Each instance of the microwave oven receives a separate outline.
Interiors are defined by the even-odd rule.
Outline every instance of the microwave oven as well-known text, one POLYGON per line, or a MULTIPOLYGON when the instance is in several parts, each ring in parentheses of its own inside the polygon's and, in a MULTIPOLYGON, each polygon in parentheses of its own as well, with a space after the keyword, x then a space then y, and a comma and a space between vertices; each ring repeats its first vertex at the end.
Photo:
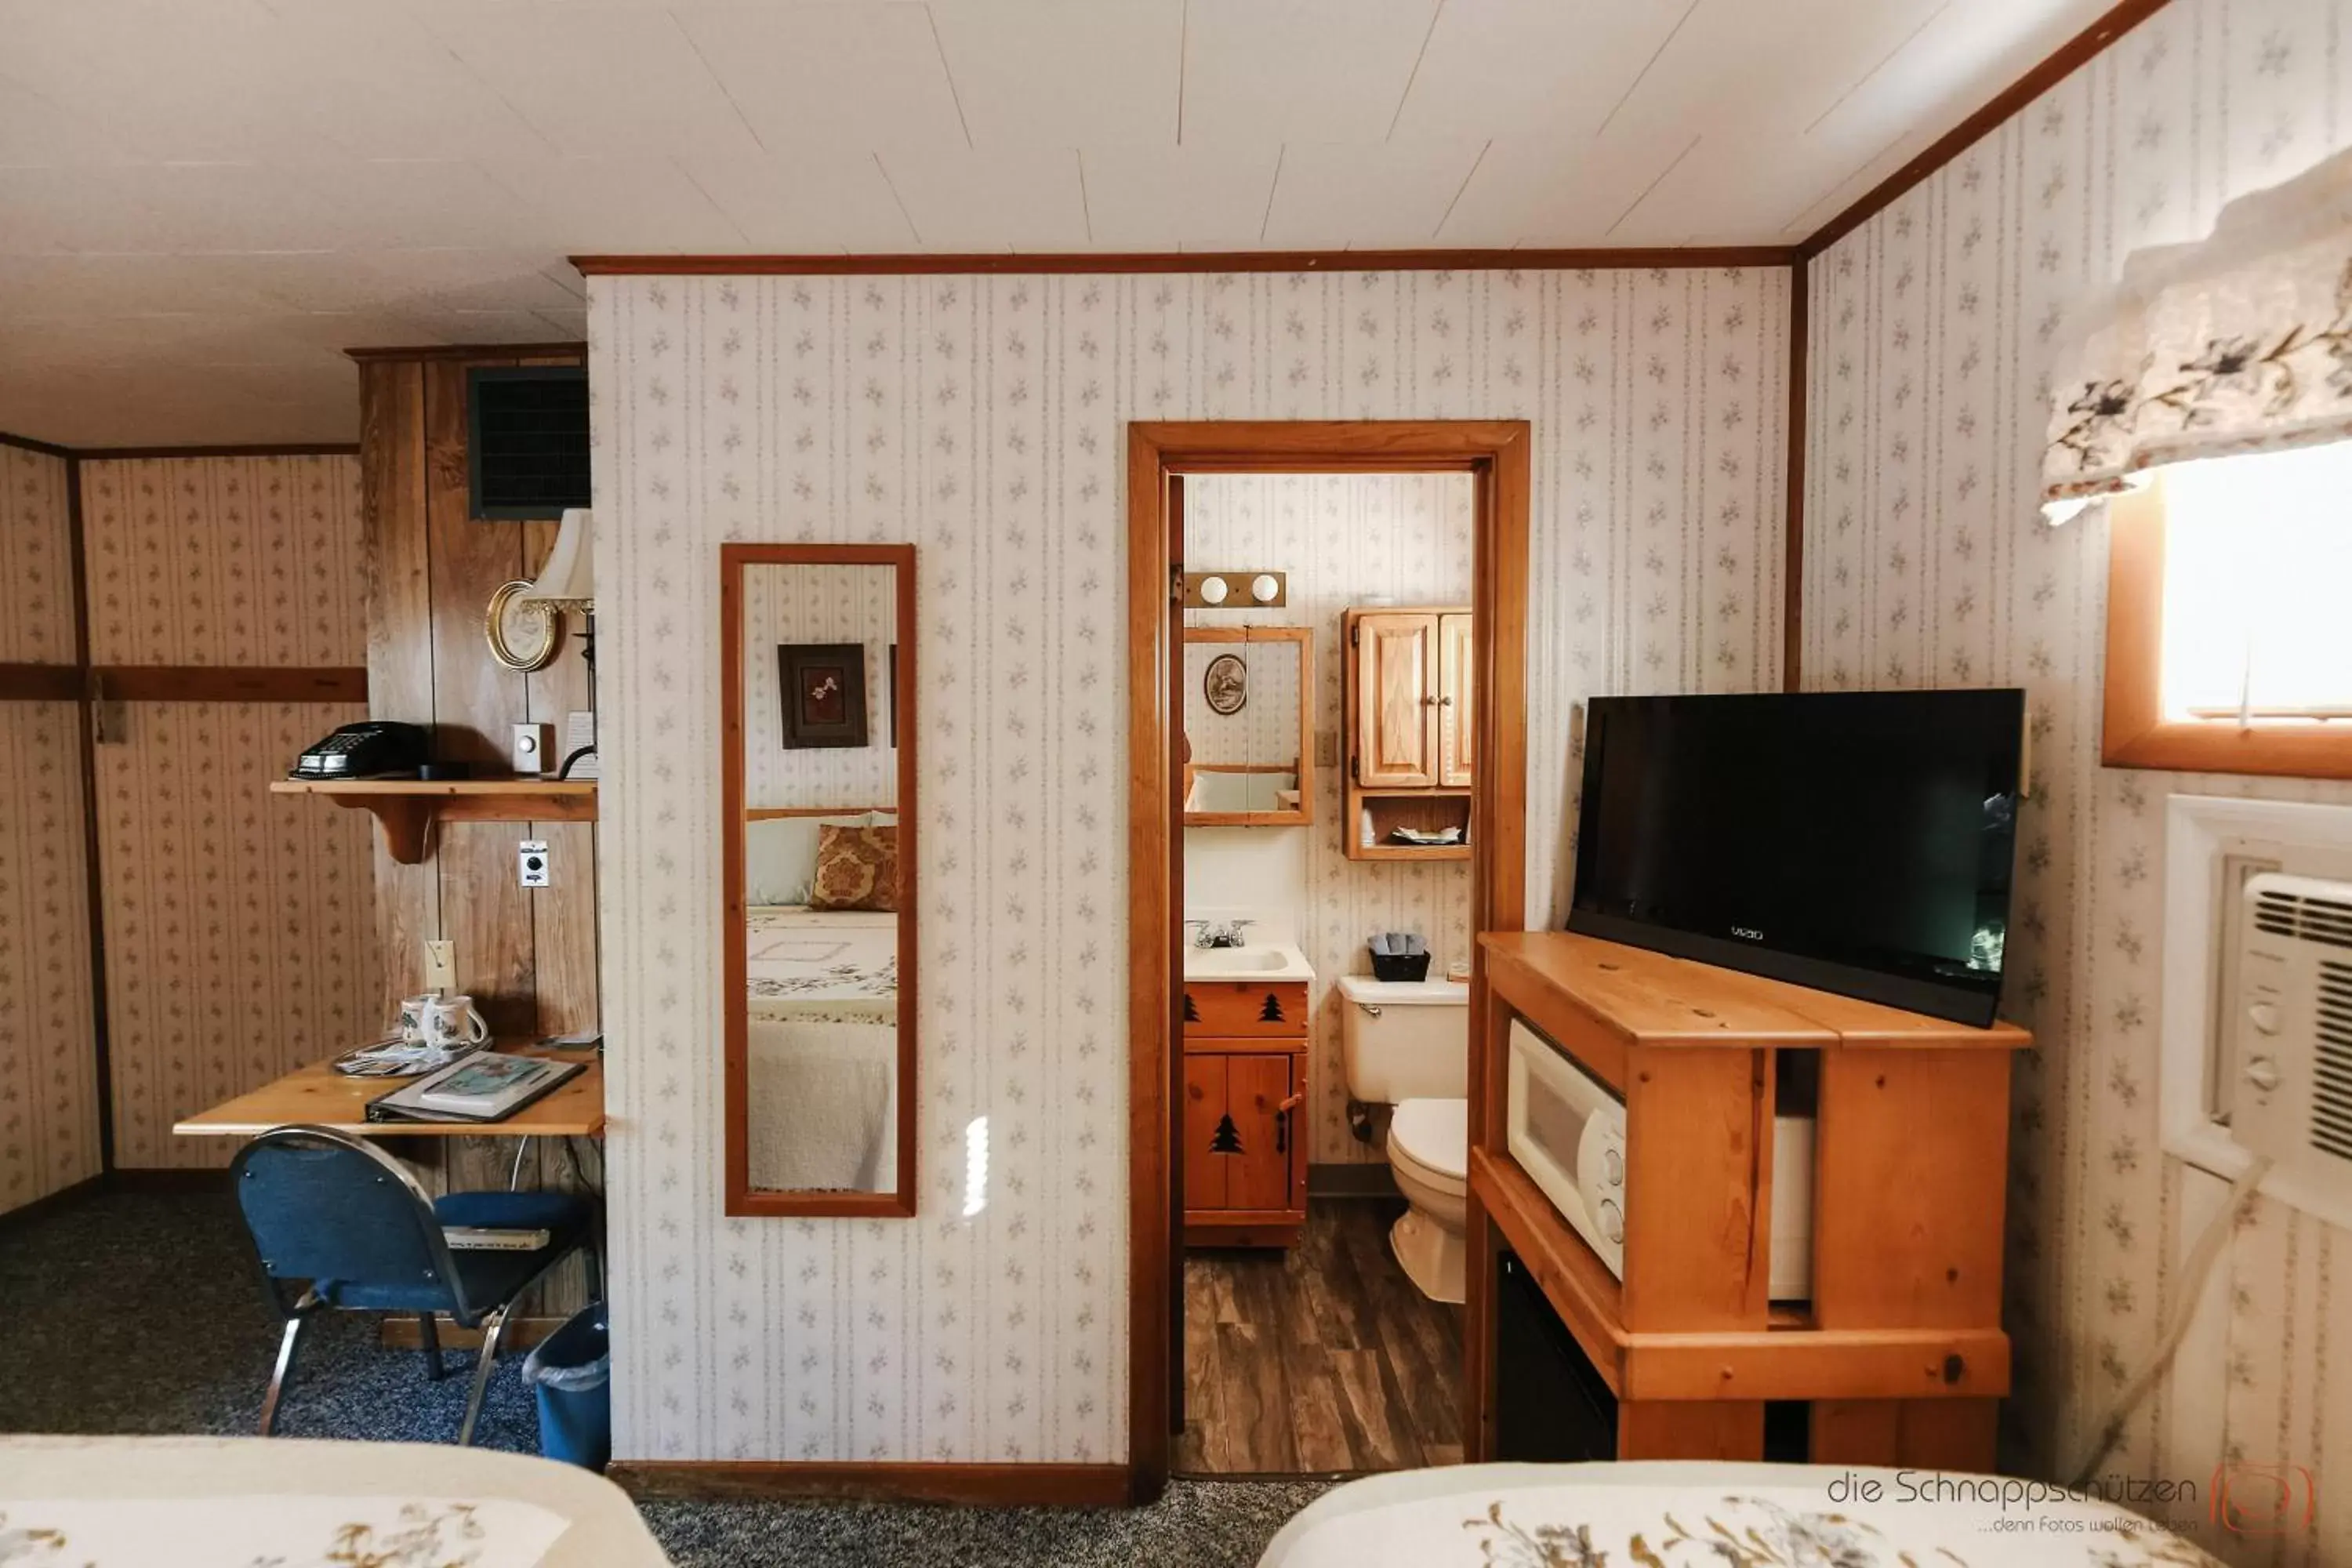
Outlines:
MULTIPOLYGON (((1618 1095, 1553 1043, 1515 1017, 1509 1027, 1506 1107, 1506 1148, 1538 1189, 1621 1279, 1630 1194, 1625 1105, 1618 1095)), ((1811 1293, 1813 1120, 1810 1116, 1780 1115, 1775 1121, 1769 1294, 1775 1300, 1807 1300, 1811 1293)))

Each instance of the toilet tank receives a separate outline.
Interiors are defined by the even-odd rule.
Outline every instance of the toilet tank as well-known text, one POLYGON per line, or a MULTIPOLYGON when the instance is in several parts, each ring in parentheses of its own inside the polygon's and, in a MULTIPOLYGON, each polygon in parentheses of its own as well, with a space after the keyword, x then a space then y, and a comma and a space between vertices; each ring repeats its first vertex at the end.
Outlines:
POLYGON ((1339 978, 1344 1069, 1349 1098, 1362 1102, 1394 1104, 1409 1099, 1465 1099, 1467 1087, 1467 985, 1445 981, 1383 982, 1367 976, 1349 975, 1339 978))

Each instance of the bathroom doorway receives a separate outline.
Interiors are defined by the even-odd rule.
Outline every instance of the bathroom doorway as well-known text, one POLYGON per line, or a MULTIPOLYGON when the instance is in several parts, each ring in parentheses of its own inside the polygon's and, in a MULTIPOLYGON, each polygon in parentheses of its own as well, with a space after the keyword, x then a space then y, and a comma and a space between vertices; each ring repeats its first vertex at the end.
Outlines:
POLYGON ((1451 1462, 1473 1455, 1484 1408, 1484 1226, 1466 1194, 1466 1156, 1483 1068, 1474 933, 1523 924, 1528 426, 1514 422, 1142 425, 1130 426, 1131 866, 1131 1458, 1139 1499, 1156 1495, 1167 1474, 1353 1473, 1451 1462), (1398 951, 1373 961, 1366 942, 1389 931, 1398 951))

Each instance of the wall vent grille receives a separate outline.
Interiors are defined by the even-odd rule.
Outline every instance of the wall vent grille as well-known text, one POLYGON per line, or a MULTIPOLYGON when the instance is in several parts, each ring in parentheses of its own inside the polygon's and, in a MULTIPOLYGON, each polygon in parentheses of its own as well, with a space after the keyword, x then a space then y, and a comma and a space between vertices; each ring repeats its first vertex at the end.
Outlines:
POLYGON ((2352 902, 2264 889, 2256 898, 2255 924, 2261 931, 2352 949, 2352 902))
POLYGON ((2315 1020, 2314 1088, 2310 1142, 2315 1148, 2352 1162, 2352 965, 2335 961, 2321 963, 2315 1020))

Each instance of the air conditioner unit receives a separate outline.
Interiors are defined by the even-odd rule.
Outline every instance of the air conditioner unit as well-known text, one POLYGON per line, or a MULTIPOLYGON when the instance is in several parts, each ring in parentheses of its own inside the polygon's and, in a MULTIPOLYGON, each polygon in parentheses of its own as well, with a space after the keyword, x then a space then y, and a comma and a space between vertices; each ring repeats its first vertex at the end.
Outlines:
POLYGON ((2240 896, 2235 994, 2228 1026, 2235 1032, 2231 1134, 2248 1152, 2271 1157, 2277 1172, 2298 1187, 2340 1199, 2352 1197, 2352 883, 2264 870, 2245 879, 2240 896))

